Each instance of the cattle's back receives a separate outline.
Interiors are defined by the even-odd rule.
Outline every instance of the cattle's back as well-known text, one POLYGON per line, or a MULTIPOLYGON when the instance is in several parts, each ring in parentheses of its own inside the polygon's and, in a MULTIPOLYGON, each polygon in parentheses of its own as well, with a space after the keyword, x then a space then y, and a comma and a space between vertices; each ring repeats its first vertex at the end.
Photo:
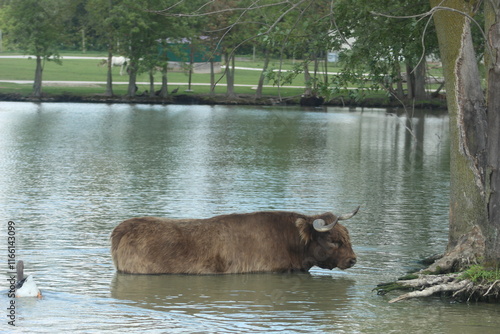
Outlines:
POLYGON ((111 247, 113 260, 118 270, 123 272, 132 273, 160 273, 164 271, 164 266, 160 265, 168 259, 171 262, 186 252, 188 244, 186 237, 186 233, 182 231, 182 223, 187 221, 152 217, 143 217, 141 218, 133 218, 125 221, 118 225, 113 231, 111 235, 111 247))
POLYGON ((301 262, 293 258, 298 251, 292 249, 300 244, 299 236, 293 223, 295 216, 283 216, 283 213, 266 212, 259 213, 217 216, 209 219, 174 219, 151 217, 135 218, 124 221, 115 228, 111 236, 112 254, 117 270, 129 273, 191 273, 195 274, 212 273, 229 273, 275 271, 290 267, 292 261, 301 262))

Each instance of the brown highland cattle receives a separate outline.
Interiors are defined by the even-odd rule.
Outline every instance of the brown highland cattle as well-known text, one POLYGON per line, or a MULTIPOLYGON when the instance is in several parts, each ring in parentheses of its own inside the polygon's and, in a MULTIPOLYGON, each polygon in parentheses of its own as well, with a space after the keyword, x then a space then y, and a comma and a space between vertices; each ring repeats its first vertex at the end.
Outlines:
POLYGON ((356 262, 356 256, 352 249, 348 230, 337 221, 348 219, 357 213, 359 206, 353 213, 339 216, 329 213, 313 216, 308 216, 291 212, 261 212, 223 215, 205 219, 174 219, 151 217, 134 218, 124 221, 115 228, 111 235, 111 250, 114 263, 119 272, 138 274, 227 274, 234 273, 307 271, 313 266, 329 269, 335 268, 346 269, 352 267, 356 262))

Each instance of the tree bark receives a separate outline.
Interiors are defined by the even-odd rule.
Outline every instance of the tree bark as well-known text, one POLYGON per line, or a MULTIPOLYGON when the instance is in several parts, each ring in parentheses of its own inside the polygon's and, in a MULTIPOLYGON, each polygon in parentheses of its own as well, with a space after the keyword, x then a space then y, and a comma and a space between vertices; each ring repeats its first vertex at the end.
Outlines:
POLYGON ((112 85, 112 53, 111 49, 109 50, 108 51, 107 70, 107 75, 106 88, 105 95, 108 96, 112 96, 114 95, 112 85))
POLYGON ((415 92, 415 78, 412 72, 413 69, 407 61, 406 65, 406 69, 407 87, 407 95, 408 99, 414 99, 415 97, 414 90, 415 92))
POLYGON ((134 97, 136 94, 137 90, 136 81, 137 73, 136 62, 132 60, 130 60, 129 67, 129 80, 128 89, 127 93, 128 97, 134 97))
POLYGON ((189 64, 188 81, 188 91, 192 91, 192 75, 194 68, 194 62, 193 57, 194 51, 192 46, 191 44, 190 51, 190 60, 189 64))
POLYGON ((214 62, 212 58, 210 61, 210 94, 211 96, 215 95, 215 77, 214 66, 214 62))
POLYGON ((266 48, 264 58, 264 63, 263 68, 261 74, 259 78, 258 84, 256 92, 256 98, 261 98, 262 96, 263 85, 264 83, 265 77, 270 61, 270 53, 269 49, 266 48))
POLYGON ((42 93, 42 80, 43 68, 42 57, 38 55, 36 57, 36 65, 34 82, 32 95, 35 97, 41 97, 42 93))
MULTIPOLYGON (((487 127, 485 101, 481 86, 479 73, 472 43, 469 21, 465 16, 456 12, 440 10, 434 16, 446 85, 448 109, 450 118, 450 208, 449 239, 447 249, 444 257, 436 262, 430 269, 438 269, 448 271, 461 269, 473 263, 481 261, 485 254, 484 228, 488 223, 485 196, 486 138, 486 131, 487 127)), ((438 6, 449 7, 473 15, 473 4, 463 0, 430 0, 431 6, 438 6)))
POLYGON ((395 93, 397 98, 402 99, 405 97, 403 83, 403 78, 401 74, 401 66, 399 62, 397 61, 394 66, 394 73, 396 77, 396 91, 395 93))
POLYGON ((414 91, 414 95, 416 99, 423 99, 427 98, 427 93, 425 89, 426 69, 426 64, 425 60, 421 60, 417 65, 414 70, 415 82, 414 91))
POLYGON ((168 96, 168 80, 167 76, 168 68, 168 63, 165 63, 162 70, 162 84, 160 92, 160 97, 165 98, 168 96))
POLYGON ((407 62, 406 65, 407 76, 407 80, 408 98, 411 99, 425 99, 427 96, 425 88, 426 63, 425 61, 420 61, 415 68, 413 65, 407 62))
POLYGON ((308 62, 304 62, 304 80, 306 88, 305 89, 304 96, 312 96, 312 81, 308 66, 308 62))
POLYGON ((154 69, 150 69, 149 73, 150 85, 149 97, 153 97, 155 96, 154 81, 154 69))
POLYGON ((488 126, 486 189, 488 217, 488 225, 484 228, 486 239, 485 263, 486 265, 499 268, 500 262, 500 170, 500 94, 498 93, 500 89, 500 14, 497 8, 493 8, 493 2, 486 1, 485 10, 489 15, 486 21, 486 29, 488 36, 488 43, 491 48, 492 58, 487 58, 488 72, 488 89, 487 94, 488 116, 487 120, 488 126))
POLYGON ((226 70, 227 90, 227 94, 226 92, 227 97, 233 97, 235 96, 234 89, 234 77, 235 59, 235 55, 226 53, 226 70))
POLYGON ((319 62, 316 53, 313 53, 314 70, 313 77, 313 93, 316 97, 318 94, 318 78, 319 62))

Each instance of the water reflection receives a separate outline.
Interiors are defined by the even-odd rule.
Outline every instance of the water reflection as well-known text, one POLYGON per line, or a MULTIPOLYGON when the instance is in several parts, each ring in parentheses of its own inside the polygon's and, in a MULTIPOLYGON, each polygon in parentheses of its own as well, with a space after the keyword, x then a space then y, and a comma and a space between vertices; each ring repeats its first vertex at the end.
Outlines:
POLYGON ((237 322, 239 326, 250 327, 254 324, 269 329, 296 329, 302 326, 316 327, 327 326, 331 328, 342 319, 342 315, 348 308, 348 290, 354 287, 355 281, 345 278, 333 279, 328 276, 313 276, 308 274, 286 275, 275 274, 186 276, 182 275, 159 275, 155 276, 116 274, 111 284, 111 292, 113 297, 141 307, 190 315, 196 315, 208 319, 222 318, 226 321, 237 322))
MULTIPOLYGON (((297 303, 301 301, 305 304, 310 304, 310 309, 321 308, 326 302, 330 308, 342 308, 345 303, 348 288, 354 284, 354 280, 346 278, 333 279, 329 276, 315 276, 308 274, 252 274, 230 275, 205 275, 201 276, 181 275, 138 275, 116 274, 111 283, 111 295, 119 299, 135 301, 147 307, 163 307, 167 308, 185 305, 184 311, 188 313, 195 312, 197 308, 203 308, 211 305, 224 304, 237 300, 258 307, 265 308, 271 306, 276 307, 280 305, 297 303), (167 301, 175 298, 177 301, 175 306, 167 301), (308 286, 309 292, 304 291, 304 286, 308 286), (193 308, 189 305, 199 305, 193 308)), ((305 306, 299 304, 298 309, 305 306)))

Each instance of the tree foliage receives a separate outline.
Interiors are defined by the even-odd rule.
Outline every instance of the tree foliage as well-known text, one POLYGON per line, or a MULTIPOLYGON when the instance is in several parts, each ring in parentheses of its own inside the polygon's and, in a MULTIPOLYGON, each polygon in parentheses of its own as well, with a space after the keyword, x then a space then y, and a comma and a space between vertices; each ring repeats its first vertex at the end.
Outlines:
MULTIPOLYGON (((432 26, 427 21, 414 18, 404 20, 387 16, 400 16, 429 10, 427 1, 366 0, 352 1, 347 0, 329 1, 297 0, 288 1, 274 0, 217 1, 141 0, 77 0, 73 1, 49 0, 37 1, 2 1, 7 7, 33 3, 23 16, 36 18, 36 13, 52 13, 48 17, 55 29, 35 29, 40 36, 26 39, 30 43, 17 43, 16 30, 28 31, 34 27, 29 19, 11 21, 11 29, 5 29, 9 47, 20 47, 28 53, 34 54, 33 43, 46 50, 47 54, 56 52, 61 49, 94 49, 107 50, 110 57, 114 54, 127 56, 130 60, 130 70, 129 95, 135 94, 134 76, 138 73, 148 71, 153 75, 157 66, 166 68, 156 53, 159 42, 183 38, 198 42, 197 36, 208 36, 204 43, 224 54, 228 65, 232 64, 237 51, 253 50, 267 60, 259 86, 267 79, 279 86, 288 83, 298 75, 304 75, 307 87, 306 94, 329 97, 331 93, 343 91, 354 82, 361 86, 368 82, 372 83, 367 88, 385 87, 388 91, 400 97, 404 95, 400 72, 402 67, 407 69, 408 97, 419 97, 424 83, 417 80, 420 72, 415 70, 423 56, 435 53, 436 45, 432 26), (278 68, 267 68, 271 56, 298 60, 293 71, 283 72, 278 68), (328 75, 327 53, 332 52, 341 52, 341 75, 328 75), (423 28, 427 29, 426 38, 422 41, 423 28)), ((228 94, 233 95, 234 69, 227 65, 225 74, 228 84, 228 94)), ((108 75, 108 95, 112 94, 110 69, 108 75)))
POLYGON ((395 95, 402 98, 402 90, 392 90, 392 83, 400 83, 403 79, 400 74, 402 66, 406 68, 406 79, 408 83, 408 97, 425 98, 425 66, 419 70, 418 65, 425 65, 427 56, 437 55, 437 42, 432 21, 420 19, 419 14, 429 11, 429 2, 424 0, 414 1, 361 0, 356 2, 345 0, 340 0, 335 3, 335 17, 338 36, 347 41, 352 41, 350 50, 345 53, 346 72, 354 72, 358 78, 361 73, 369 73, 373 81, 386 87, 395 95))
POLYGON ((4 9, 4 26, 8 34, 8 42, 24 52, 26 54, 36 56, 36 64, 33 95, 37 97, 41 95, 42 91, 42 78, 43 66, 45 61, 54 61, 59 62, 59 46, 63 41, 66 35, 62 33, 64 25, 70 18, 67 2, 63 0, 19 0, 8 3, 4 9))

